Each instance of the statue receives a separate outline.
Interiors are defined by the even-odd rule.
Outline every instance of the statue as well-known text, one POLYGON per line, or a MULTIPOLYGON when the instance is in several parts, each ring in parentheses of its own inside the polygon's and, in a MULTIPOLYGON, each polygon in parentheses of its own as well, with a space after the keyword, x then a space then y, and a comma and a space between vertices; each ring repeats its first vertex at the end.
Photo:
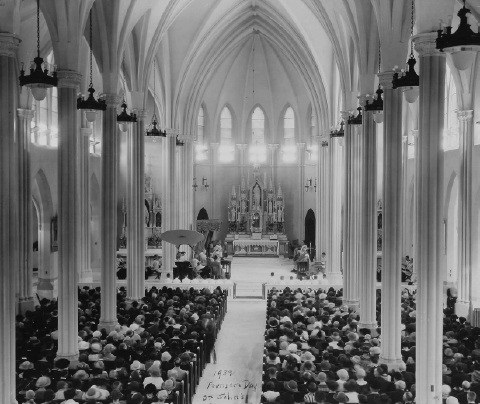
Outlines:
POLYGON ((277 222, 283 222, 284 220, 283 212, 283 208, 280 204, 280 206, 278 206, 277 215, 277 222))
POLYGON ((231 205, 230 207, 229 214, 229 219, 228 217, 229 222, 235 222, 237 220, 237 216, 236 207, 235 205, 231 205))
POLYGON ((254 186, 253 191, 253 204, 257 209, 260 208, 260 189, 258 185, 258 184, 254 186))

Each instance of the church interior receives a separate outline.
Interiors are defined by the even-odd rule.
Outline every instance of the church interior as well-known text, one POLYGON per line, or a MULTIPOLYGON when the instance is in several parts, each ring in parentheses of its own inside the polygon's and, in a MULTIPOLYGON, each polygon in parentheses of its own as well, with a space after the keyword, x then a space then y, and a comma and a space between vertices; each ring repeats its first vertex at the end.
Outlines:
POLYGON ((129 404, 270 403, 301 404, 372 403, 463 404, 480 403, 480 287, 480 175, 480 91, 480 0, 8 0, 0 2, 0 238, 0 341, 0 404, 86 403, 129 404))

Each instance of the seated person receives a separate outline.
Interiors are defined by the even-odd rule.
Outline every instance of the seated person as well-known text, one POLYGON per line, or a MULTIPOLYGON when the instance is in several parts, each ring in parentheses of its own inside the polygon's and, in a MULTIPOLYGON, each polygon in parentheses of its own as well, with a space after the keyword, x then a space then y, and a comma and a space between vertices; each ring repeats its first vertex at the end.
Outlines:
POLYGON ((219 279, 224 279, 225 277, 223 270, 220 263, 220 256, 215 254, 214 256, 213 254, 213 262, 211 263, 212 269, 212 274, 214 278, 219 279))
POLYGON ((300 250, 296 261, 297 265, 297 270, 298 272, 299 263, 306 263, 306 267, 305 272, 308 272, 310 259, 308 252, 308 247, 305 245, 303 245, 300 250))

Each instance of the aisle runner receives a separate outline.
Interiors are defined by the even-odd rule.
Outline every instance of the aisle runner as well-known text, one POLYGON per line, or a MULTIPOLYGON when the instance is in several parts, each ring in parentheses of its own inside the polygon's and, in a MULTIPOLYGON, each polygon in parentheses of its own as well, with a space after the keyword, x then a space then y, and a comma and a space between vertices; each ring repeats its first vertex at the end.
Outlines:
POLYGON ((248 403, 259 404, 261 392, 262 368, 266 308, 266 301, 230 301, 228 305, 228 311, 217 340, 216 347, 216 364, 211 363, 207 365, 193 400, 193 404, 218 404, 227 403, 234 404, 245 403, 248 394, 248 403))

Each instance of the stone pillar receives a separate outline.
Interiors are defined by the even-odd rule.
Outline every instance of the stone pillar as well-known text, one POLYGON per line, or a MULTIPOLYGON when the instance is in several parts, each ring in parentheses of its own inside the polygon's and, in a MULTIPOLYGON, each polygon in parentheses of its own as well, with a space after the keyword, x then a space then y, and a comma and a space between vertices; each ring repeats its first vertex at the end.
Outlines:
POLYGON ((72 361, 78 359, 78 298, 77 287, 81 252, 83 248, 81 236, 81 187, 80 160, 82 159, 80 146, 78 113, 76 107, 78 88, 81 82, 81 74, 71 70, 59 70, 58 75, 58 109, 59 129, 58 158, 58 227, 59 259, 58 284, 58 331, 59 331, 57 356, 66 358, 72 361))
POLYGON ((326 269, 327 277, 328 281, 332 284, 338 285, 342 284, 341 262, 342 226, 342 188, 344 179, 343 160, 343 152, 341 144, 340 146, 341 139, 337 137, 332 137, 329 142, 330 162, 330 167, 329 171, 330 177, 330 210, 329 217, 330 223, 329 227, 330 231, 329 244, 326 269))
POLYGON ((184 150, 184 162, 183 160, 185 176, 184 180, 185 194, 185 228, 188 229, 194 230, 194 199, 193 190, 194 164, 195 158, 193 138, 188 138, 184 139, 185 143, 184 150))
POLYGON ((363 131, 361 140, 363 151, 360 155, 362 169, 359 183, 360 187, 359 192, 362 199, 360 206, 361 211, 358 220, 360 226, 360 230, 358 242, 359 249, 360 263, 358 267, 359 298, 360 318, 359 327, 364 328, 375 329, 377 325, 376 316, 376 281, 377 259, 377 156, 376 125, 373 119, 373 112, 364 111, 362 127, 363 131))
POLYGON ((345 224, 344 230, 345 262, 343 277, 343 297, 344 303, 353 308, 358 308, 359 302, 359 292, 358 288, 360 257, 359 245, 362 232, 361 188, 360 183, 363 176, 362 169, 362 165, 363 143, 361 142, 362 132, 362 126, 347 124, 345 127, 345 145, 346 153, 345 157, 346 161, 345 167, 346 183, 345 193, 346 197, 344 210, 345 224))
POLYGON ((408 236, 408 232, 407 230, 409 225, 408 223, 410 216, 414 213, 407 212, 409 200, 408 202, 408 194, 409 190, 408 183, 408 156, 409 142, 408 135, 403 135, 402 138, 402 201, 403 205, 402 214, 403 221, 402 224, 403 228, 402 235, 402 257, 408 255, 412 258, 411 249, 411 241, 408 236))
POLYGON ((393 72, 383 72, 379 76, 380 83, 384 90, 384 134, 383 211, 382 275, 381 298, 381 306, 382 344, 381 361, 388 365, 390 369, 396 369, 401 361, 401 274, 403 229, 402 158, 402 93, 400 89, 393 90, 392 85, 393 72))
POLYGON ((440 403, 442 382, 443 278, 440 262, 443 239, 442 219, 443 209, 443 154, 442 145, 444 118, 445 64, 445 55, 435 49, 436 33, 419 34, 414 37, 415 45, 420 57, 420 73, 419 124, 418 149, 416 168, 417 192, 415 196, 416 213, 415 264, 418 270, 416 318, 416 402, 427 404, 440 403))
POLYGON ((472 179, 473 163, 473 110, 457 111, 459 122, 460 146, 459 192, 459 201, 458 206, 459 210, 458 223, 458 280, 457 284, 458 298, 455 307, 455 311, 458 316, 468 317, 471 312, 471 295, 472 253, 471 249, 472 243, 472 223, 473 219, 472 210, 472 187, 473 183, 472 179))
POLYGON ((93 276, 91 266, 91 248, 90 225, 91 218, 90 197, 90 171, 89 167, 90 151, 90 138, 93 131, 91 127, 85 127, 80 129, 81 135, 79 142, 79 155, 81 192, 79 196, 80 212, 80 221, 81 243, 79 273, 81 282, 89 282, 93 281, 93 276))
POLYGON ((247 163, 246 158, 247 160, 247 153, 246 153, 248 146, 247 144, 236 144, 237 149, 238 147, 239 153, 239 158, 240 174, 240 178, 245 177, 245 167, 247 163))
POLYGON ((299 240, 302 244, 304 239, 305 233, 304 225, 305 217, 304 205, 305 195, 305 188, 304 188, 306 179, 305 178, 305 151, 306 143, 297 143, 298 157, 297 175, 299 187, 298 191, 297 206, 297 223, 299 223, 299 227, 297 228, 299 240))
MULTIPOLYGON (((163 209, 162 220, 162 230, 163 232, 177 228, 176 217, 176 189, 177 185, 175 180, 176 152, 176 138, 177 132, 173 129, 166 129, 167 134, 166 138, 162 138, 163 146, 163 163, 164 181, 165 179, 163 194, 164 202, 162 205, 163 209)), ((172 276, 176 253, 176 247, 169 243, 162 241, 162 260, 163 272, 172 276)))
POLYGON ((138 111, 137 116, 137 123, 133 123, 127 134, 127 199, 126 203, 127 207, 127 299, 132 300, 139 300, 145 296, 145 202, 145 141, 144 137, 145 129, 145 119, 146 115, 144 111, 138 111))
POLYGON ((2 156, 0 160, 0 185, 1 193, 0 226, 2 230, 0 236, 0 284, 2 299, 0 306, 0 318, 2 326, 0 330, 0 337, 2 341, 0 345, 0 378, 2 385, 0 392, 0 402, 11 404, 16 403, 15 376, 15 272, 19 264, 19 249, 18 236, 25 237, 26 235, 18 232, 19 227, 18 216, 18 194, 19 190, 17 175, 18 136, 15 132, 16 107, 18 79, 18 70, 15 55, 20 40, 12 34, 0 33, 0 86, 2 90, 0 94, 0 152, 2 156))
POLYGON ((117 107, 121 100, 119 96, 115 94, 107 94, 105 98, 107 106, 103 119, 102 160, 102 179, 101 212, 102 256, 101 281, 101 309, 99 327, 111 331, 117 323, 116 307, 117 259, 116 261, 117 245, 117 198, 118 176, 119 152, 119 141, 117 119, 117 107))
MULTIPOLYGON (((329 265, 330 258, 329 241, 331 236, 330 227, 330 213, 329 209, 330 199, 330 166, 329 139, 323 136, 317 136, 318 146, 318 154, 317 173, 318 183, 316 195, 316 261, 320 261, 321 254, 326 252, 327 268, 329 265)), ((326 272, 331 272, 328 268, 326 272)))
POLYGON ((18 290, 17 288, 19 311, 24 314, 26 310, 33 310, 34 304, 32 289, 32 208, 31 180, 30 165, 31 121, 35 114, 33 110, 27 109, 17 109, 17 114, 19 119, 18 134, 18 159, 19 209, 19 227, 20 231, 19 246, 18 290))

